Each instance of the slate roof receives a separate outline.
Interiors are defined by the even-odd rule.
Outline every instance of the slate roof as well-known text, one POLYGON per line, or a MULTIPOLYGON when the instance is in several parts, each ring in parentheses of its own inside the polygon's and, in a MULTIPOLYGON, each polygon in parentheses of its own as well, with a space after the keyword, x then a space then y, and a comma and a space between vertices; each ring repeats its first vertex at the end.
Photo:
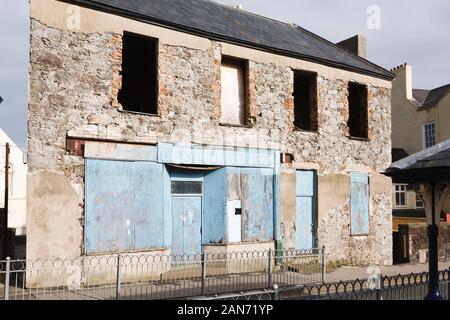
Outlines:
POLYGON ((426 149, 393 163, 386 171, 384 174, 393 178, 394 181, 399 183, 402 182, 409 183, 438 181, 450 181, 450 139, 443 142, 430 148, 426 149))
POLYGON ((425 108, 434 107, 449 93, 450 93, 450 84, 431 90, 427 96, 421 107, 421 108, 425 108))
POLYGON ((446 167, 450 167, 450 140, 447 140, 434 146, 423 150, 393 163, 389 168, 388 171, 407 170, 415 168, 446 167))
POLYGON ((423 159, 421 159, 409 166, 408 169, 417 169, 434 168, 449 167, 450 169, 450 148, 445 150, 441 151, 423 159))
POLYGON ((393 148, 392 151, 392 161, 395 162, 396 162, 409 156, 409 154, 403 149, 397 148, 393 148))
POLYGON ((334 67, 389 80, 393 79, 394 75, 387 70, 343 49, 328 41, 298 26, 278 21, 242 10, 205 0, 62 0, 64 1, 86 6, 99 10, 154 24, 163 26, 216 40, 237 44, 257 49, 315 62, 334 67))
POLYGON ((413 97, 417 102, 419 106, 421 106, 427 97, 430 91, 431 90, 417 89, 413 89, 413 97))

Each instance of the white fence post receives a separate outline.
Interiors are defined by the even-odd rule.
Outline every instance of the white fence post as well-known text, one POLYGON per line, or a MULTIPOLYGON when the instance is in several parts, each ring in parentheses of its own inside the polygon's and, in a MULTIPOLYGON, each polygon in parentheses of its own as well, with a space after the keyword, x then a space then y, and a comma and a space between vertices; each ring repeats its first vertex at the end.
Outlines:
POLYGON ((205 293, 205 289, 206 271, 206 256, 205 251, 202 251, 201 256, 201 295, 204 295, 205 293))
POLYGON ((6 268, 5 279, 4 296, 4 300, 9 300, 9 293, 10 275, 10 257, 7 257, 6 260, 6 268))
POLYGON ((272 274, 273 272, 273 264, 272 249, 269 250, 268 265, 268 288, 271 288, 273 284, 272 274))

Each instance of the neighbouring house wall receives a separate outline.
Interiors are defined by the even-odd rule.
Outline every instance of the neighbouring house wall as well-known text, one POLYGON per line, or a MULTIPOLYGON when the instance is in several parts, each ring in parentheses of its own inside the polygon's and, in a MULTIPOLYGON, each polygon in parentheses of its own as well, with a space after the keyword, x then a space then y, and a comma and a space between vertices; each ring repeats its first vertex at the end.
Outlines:
POLYGON ((437 131, 438 142, 442 142, 447 140, 450 139, 450 120, 449 122, 450 116, 450 93, 440 101, 436 108, 438 123, 437 122, 437 127, 438 133, 437 131))
POLYGON ((16 235, 26 235, 26 201, 27 179, 27 164, 24 163, 24 152, 0 129, 0 207, 4 208, 5 174, 5 153, 6 143, 10 143, 9 168, 9 178, 8 227, 16 229, 16 235))
POLYGON ((28 199, 33 202, 28 209, 29 239, 27 247, 30 260, 40 257, 78 257, 83 251, 85 160, 66 151, 66 137, 136 143, 155 144, 159 142, 179 142, 277 149, 294 156, 295 164, 283 164, 281 168, 281 238, 284 248, 295 247, 295 170, 302 168, 316 170, 318 175, 319 245, 328 247, 329 260, 351 259, 360 264, 392 264, 391 181, 380 175, 391 163, 391 138, 390 82, 312 63, 209 40, 87 9, 81 9, 81 29, 68 30, 63 16, 67 16, 67 4, 52 0, 31 0, 31 40, 29 126, 29 184, 28 199), (122 34, 124 30, 143 34, 159 38, 159 117, 122 112, 117 100, 117 93, 120 87, 121 50, 122 34), (248 114, 256 121, 252 127, 226 127, 220 125, 221 111, 220 65, 222 55, 248 59, 248 114), (293 84, 293 68, 318 72, 319 132, 313 133, 294 131, 293 84), (350 172, 368 172, 370 181, 369 232, 368 236, 350 237, 350 172), (348 80, 367 84, 369 95, 369 140, 353 140, 348 138, 348 80))
MULTIPOLYGON (((447 120, 450 119, 450 94, 441 100, 438 105, 420 110, 417 103, 412 100, 412 91, 413 87, 412 82, 412 67, 409 65, 402 65, 393 70, 397 77, 392 81, 392 148, 404 149, 410 155, 423 150, 423 125, 432 121, 436 121, 436 144, 450 139, 450 122, 447 120)), ((415 192, 411 189, 408 193, 408 209, 415 209, 415 192)), ((450 198, 445 204, 443 210, 450 213, 450 198)))
MULTIPOLYGON (((392 193, 392 197, 393 209, 397 209, 399 210, 406 209, 417 209, 416 206, 416 193, 414 189, 409 186, 407 192, 406 207, 397 207, 395 204, 395 186, 393 186, 392 193)), ((423 209, 421 208, 420 208, 418 209, 423 209)))
MULTIPOLYGON (((419 110, 418 105, 413 99, 412 92, 413 88, 412 83, 412 67, 408 65, 403 65, 392 70, 397 76, 392 82, 392 148, 398 148, 405 149, 408 154, 412 154, 423 150, 423 125, 437 119, 436 109, 434 108, 419 110)), ((437 133, 437 141, 442 141, 438 132, 437 133)))

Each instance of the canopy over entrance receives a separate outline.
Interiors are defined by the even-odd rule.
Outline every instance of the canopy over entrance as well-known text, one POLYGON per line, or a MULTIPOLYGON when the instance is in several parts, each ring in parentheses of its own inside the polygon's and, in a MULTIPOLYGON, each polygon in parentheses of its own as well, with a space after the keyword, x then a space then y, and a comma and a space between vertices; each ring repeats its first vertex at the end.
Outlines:
POLYGON ((450 140, 412 155, 394 163, 390 166, 384 174, 392 178, 396 183, 407 183, 416 185, 416 190, 424 202, 427 215, 429 243, 429 266, 430 278, 429 293, 426 299, 431 300, 443 300, 439 291, 438 256, 438 239, 440 219, 440 214, 443 206, 450 194, 450 140))

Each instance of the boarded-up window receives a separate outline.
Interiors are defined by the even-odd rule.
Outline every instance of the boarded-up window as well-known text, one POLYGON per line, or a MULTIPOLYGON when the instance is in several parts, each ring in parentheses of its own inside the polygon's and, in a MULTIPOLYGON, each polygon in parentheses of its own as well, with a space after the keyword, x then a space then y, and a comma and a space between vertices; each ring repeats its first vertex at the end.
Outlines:
POLYGON ((294 106, 295 120, 294 124, 297 129, 308 131, 317 131, 318 127, 317 106, 317 75, 314 73, 298 71, 294 71, 294 106))
POLYGON ((369 178, 368 174, 356 173, 352 173, 351 176, 351 236, 365 235, 369 234, 369 178))
POLYGON ((241 125, 245 125, 246 123, 246 61, 228 58, 223 58, 221 68, 221 124, 241 125))
POLYGON ((351 137, 366 139, 368 138, 368 93, 367 86, 354 83, 349 83, 349 88, 348 86, 349 94, 348 100, 349 104, 349 116, 348 121, 349 133, 351 137))
POLYGON ((121 252, 164 248, 164 213, 162 196, 163 192, 163 165, 151 162, 114 161, 91 159, 86 159, 86 166, 85 248, 87 253, 98 253, 121 252))
POLYGON ((157 48, 158 44, 156 39, 128 33, 124 33, 123 39, 122 58, 122 86, 119 92, 118 101, 122 104, 123 110, 142 113, 157 114, 157 96, 158 89, 157 66, 157 48))

